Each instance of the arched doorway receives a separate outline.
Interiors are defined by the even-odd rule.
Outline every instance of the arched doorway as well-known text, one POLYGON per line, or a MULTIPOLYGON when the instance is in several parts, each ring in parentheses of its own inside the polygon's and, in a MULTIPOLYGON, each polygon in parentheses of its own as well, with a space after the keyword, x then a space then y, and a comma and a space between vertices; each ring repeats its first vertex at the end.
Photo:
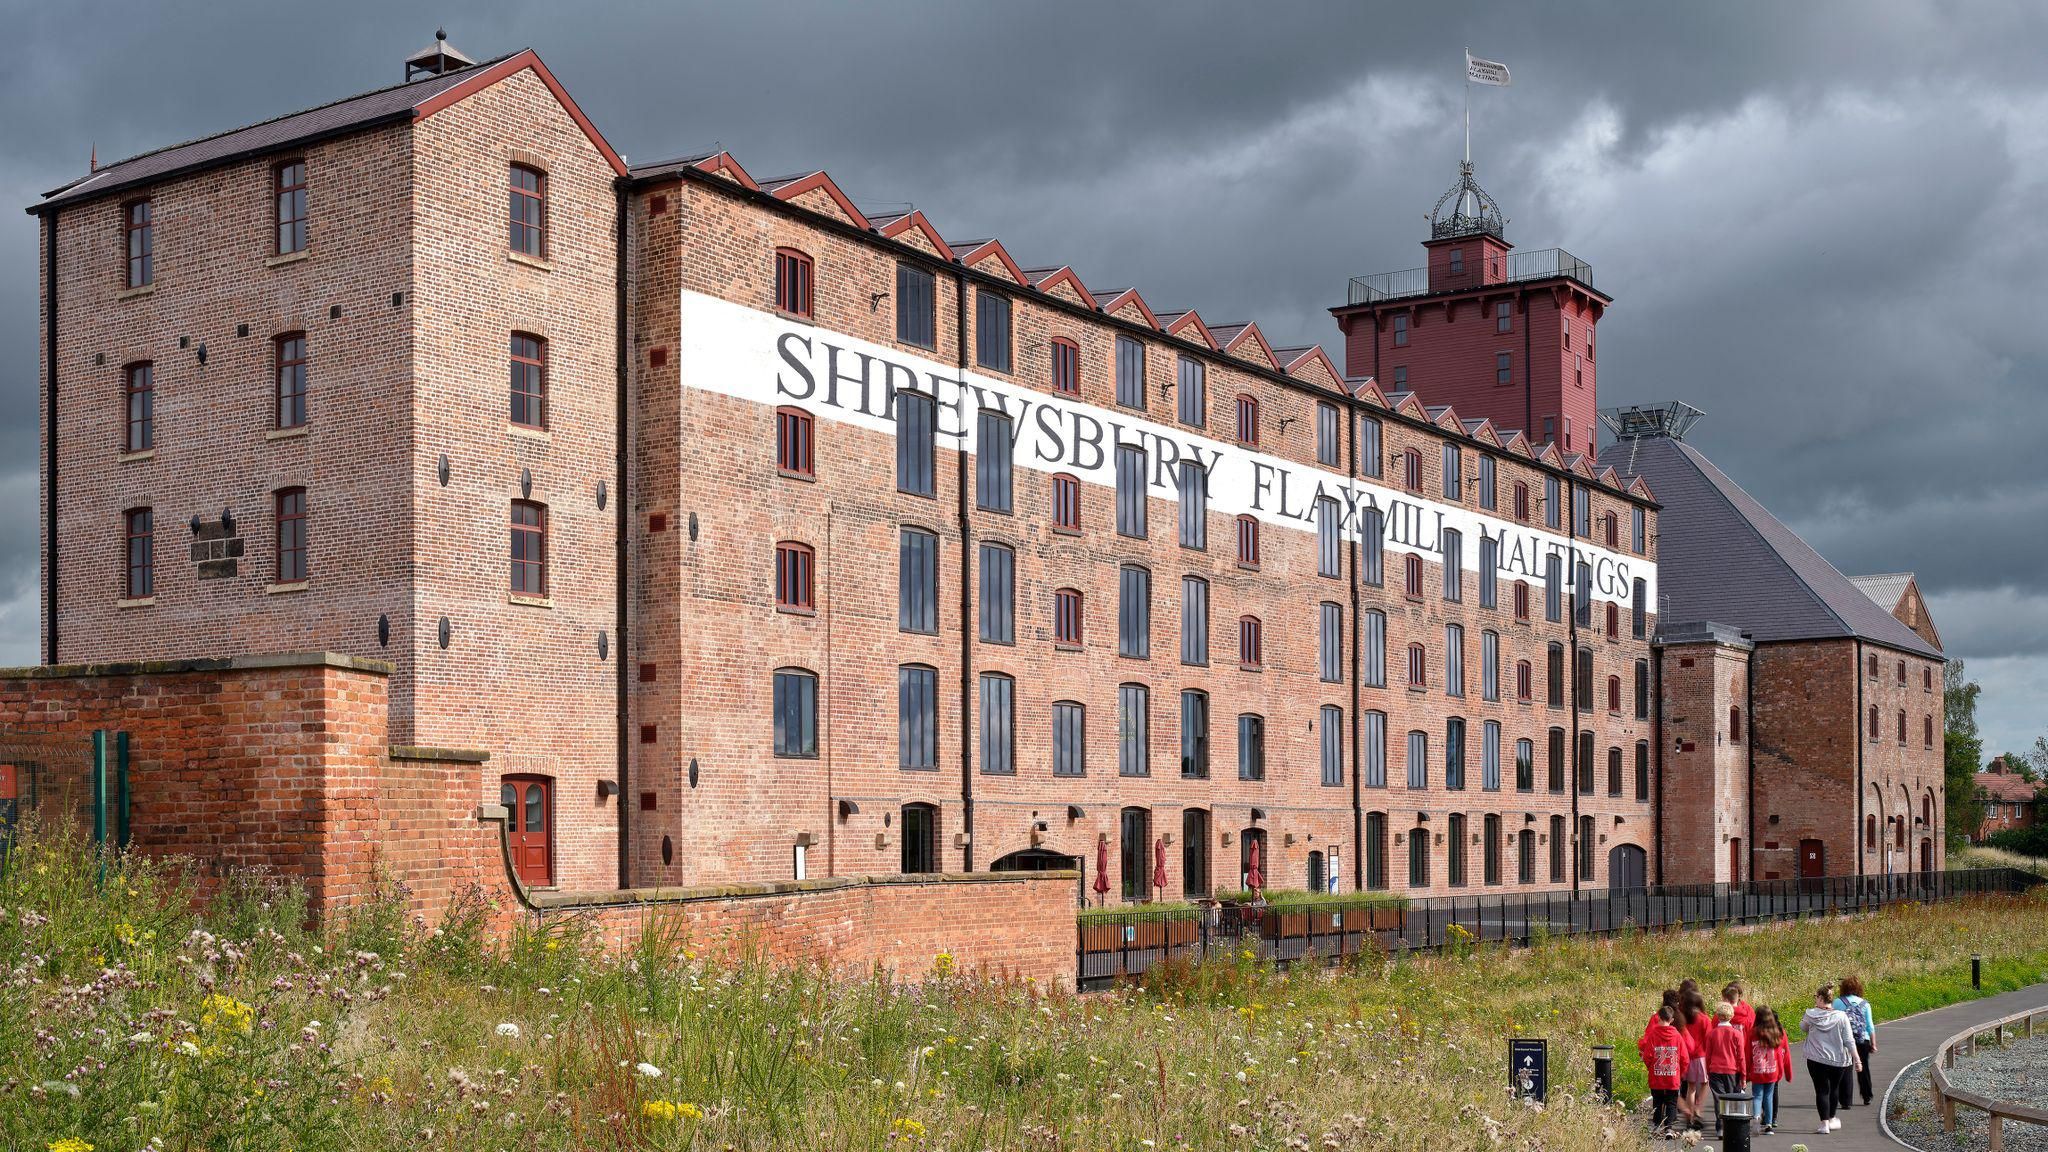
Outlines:
POLYGON ((1620 844, 1611 849, 1609 856, 1610 890, 1621 890, 1647 887, 1646 851, 1638 845, 1620 844))
POLYGON ((1920 849, 1920 871, 1924 873, 1931 873, 1935 870, 1933 847, 1933 838, 1926 837, 1921 840, 1920 849))

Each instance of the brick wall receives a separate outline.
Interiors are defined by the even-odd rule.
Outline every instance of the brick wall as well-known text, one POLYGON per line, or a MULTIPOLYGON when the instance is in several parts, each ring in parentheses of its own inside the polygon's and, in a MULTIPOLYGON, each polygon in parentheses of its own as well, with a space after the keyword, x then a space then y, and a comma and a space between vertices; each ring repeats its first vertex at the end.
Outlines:
POLYGON ((1750 874, 1749 743, 1752 723, 1747 695, 1751 646, 1729 628, 1677 625, 1667 632, 1659 656, 1664 773, 1663 872, 1667 884, 1733 883, 1756 878, 1750 874))

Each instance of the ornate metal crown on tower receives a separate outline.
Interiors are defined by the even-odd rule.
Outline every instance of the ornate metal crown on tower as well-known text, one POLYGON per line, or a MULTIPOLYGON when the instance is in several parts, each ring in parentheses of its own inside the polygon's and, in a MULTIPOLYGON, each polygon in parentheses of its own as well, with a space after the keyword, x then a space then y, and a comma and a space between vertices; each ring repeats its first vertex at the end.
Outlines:
POLYGON ((1504 219, 1495 201, 1476 182, 1470 160, 1461 163, 1459 180, 1437 201, 1431 215, 1432 239, 1445 239, 1484 234, 1504 240, 1504 219))

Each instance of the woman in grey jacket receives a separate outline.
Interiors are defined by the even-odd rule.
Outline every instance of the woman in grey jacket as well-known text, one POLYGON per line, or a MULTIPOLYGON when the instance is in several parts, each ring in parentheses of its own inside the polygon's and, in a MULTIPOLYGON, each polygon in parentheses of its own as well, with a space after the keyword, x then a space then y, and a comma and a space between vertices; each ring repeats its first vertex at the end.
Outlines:
POLYGON ((1831 984, 1817 989, 1814 1006, 1805 1011, 1802 1021, 1805 1037, 1803 1048, 1821 1120, 1818 1131, 1823 1134, 1840 1129, 1837 1107, 1848 1103, 1852 1089, 1851 1075, 1861 1064, 1850 1019, 1846 1013, 1834 1007, 1835 989, 1831 984))

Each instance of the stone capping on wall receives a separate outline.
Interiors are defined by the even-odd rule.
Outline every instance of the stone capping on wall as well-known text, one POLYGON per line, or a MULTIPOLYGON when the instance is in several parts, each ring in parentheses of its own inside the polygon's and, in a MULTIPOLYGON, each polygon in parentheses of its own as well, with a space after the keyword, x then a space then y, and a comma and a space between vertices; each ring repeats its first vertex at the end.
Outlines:
POLYGON ((207 657, 28 666, 0 669, 0 680, 49 680, 83 677, 115 677, 303 667, 327 667, 384 676, 392 675, 394 668, 391 662, 326 651, 261 654, 228 657, 207 657))
POLYGON ((1680 622, 1666 625, 1661 621, 1652 641, 1653 645, 1664 646, 1713 643, 1746 651, 1754 649, 1755 645, 1745 634, 1733 626, 1712 622, 1680 622))
POLYGON ((660 887, 600 891, 531 893, 528 899, 534 908, 551 911, 638 905, 675 904, 707 901, 760 899, 862 887, 979 884, 1010 884, 1049 879, 1079 880, 1078 870, 1046 870, 1027 872, 894 874, 838 877, 697 887, 660 887))
POLYGON ((489 760, 490 753, 484 750, 411 745, 389 745, 386 754, 393 760, 449 762, 482 764, 489 760))

